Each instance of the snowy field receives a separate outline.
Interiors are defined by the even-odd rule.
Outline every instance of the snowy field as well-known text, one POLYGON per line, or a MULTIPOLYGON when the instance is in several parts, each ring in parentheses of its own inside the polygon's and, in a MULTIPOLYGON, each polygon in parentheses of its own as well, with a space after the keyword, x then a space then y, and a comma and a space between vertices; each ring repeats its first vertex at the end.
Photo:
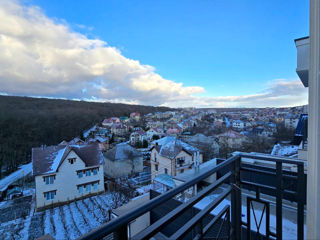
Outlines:
POLYGON ((0 204, 0 239, 34 239, 46 234, 49 234, 58 240, 61 239, 75 239, 106 222, 109 220, 108 215, 108 209, 115 207, 111 194, 102 194, 96 196, 77 201, 70 204, 40 212, 34 212, 34 197, 28 196, 23 198, 24 201, 30 201, 23 205, 19 199, 13 200, 0 204), (5 221, 6 216, 1 216, 2 215, 11 211, 12 209, 16 209, 11 213, 12 219, 5 221), (26 207, 28 205, 27 213, 25 213, 26 207), (20 206, 21 211, 18 210, 20 206))

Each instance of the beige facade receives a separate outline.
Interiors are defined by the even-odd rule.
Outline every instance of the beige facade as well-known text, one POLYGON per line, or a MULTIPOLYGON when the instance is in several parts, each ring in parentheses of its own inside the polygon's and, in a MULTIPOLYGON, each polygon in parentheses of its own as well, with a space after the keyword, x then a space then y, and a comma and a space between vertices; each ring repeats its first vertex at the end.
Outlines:
POLYGON ((104 191, 104 176, 103 165, 93 166, 87 168, 81 159, 74 151, 70 151, 68 155, 57 170, 56 172, 44 175, 39 175, 35 177, 36 191, 36 207, 37 209, 45 207, 49 205, 66 202, 92 194, 104 191), (86 172, 90 172, 90 176, 87 176, 86 172), (82 172, 82 177, 79 177, 80 172, 82 172), (50 180, 48 180, 48 176, 52 176, 50 180))
MULTIPOLYGON (((171 159, 160 155, 154 147, 151 152, 151 165, 152 181, 157 175, 162 174, 167 174, 172 176, 176 176, 177 174, 182 173, 188 171, 192 168, 192 164, 194 163, 194 156, 190 154, 183 150, 178 154, 177 154, 175 158, 171 159)), ((200 165, 203 161, 203 156, 204 155, 200 154, 200 165)))

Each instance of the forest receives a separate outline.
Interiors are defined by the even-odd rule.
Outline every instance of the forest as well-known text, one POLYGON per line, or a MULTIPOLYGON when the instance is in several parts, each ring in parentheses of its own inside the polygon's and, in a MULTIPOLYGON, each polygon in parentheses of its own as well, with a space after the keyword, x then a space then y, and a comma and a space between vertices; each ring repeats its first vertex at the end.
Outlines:
POLYGON ((31 161, 31 151, 32 147, 38 147, 42 145, 55 145, 59 143, 63 140, 69 141, 75 137, 81 135, 83 131, 100 122, 105 118, 116 116, 129 116, 130 113, 136 111, 143 115, 151 112, 166 111, 170 108, 112 103, 103 103, 40 98, 5 96, 0 96, 0 179, 4 176, 16 170, 18 166, 31 161))

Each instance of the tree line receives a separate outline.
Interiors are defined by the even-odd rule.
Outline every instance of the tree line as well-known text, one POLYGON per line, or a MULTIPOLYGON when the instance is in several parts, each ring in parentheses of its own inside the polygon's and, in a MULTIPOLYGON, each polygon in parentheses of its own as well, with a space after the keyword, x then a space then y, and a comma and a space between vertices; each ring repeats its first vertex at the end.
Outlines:
POLYGON ((64 140, 69 141, 75 137, 80 136, 83 131, 93 126, 94 124, 102 122, 104 118, 115 116, 128 116, 132 112, 138 112, 143 115, 151 112, 166 111, 170 108, 112 103, 100 103, 40 98, 0 96, 0 179, 4 176, 16 170, 19 165, 24 164, 31 161, 31 151, 32 147, 38 147, 42 145, 55 145, 64 140))

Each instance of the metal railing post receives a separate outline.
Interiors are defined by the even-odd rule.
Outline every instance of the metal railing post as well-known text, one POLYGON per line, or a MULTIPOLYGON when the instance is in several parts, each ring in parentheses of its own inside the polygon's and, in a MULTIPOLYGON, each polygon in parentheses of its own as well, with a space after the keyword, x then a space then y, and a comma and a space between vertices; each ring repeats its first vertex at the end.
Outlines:
POLYGON ((303 164, 299 164, 298 167, 297 182, 298 180, 297 187, 297 201, 298 205, 297 216, 297 225, 298 223, 297 231, 298 235, 297 233, 298 240, 303 240, 304 238, 304 203, 305 195, 304 178, 305 180, 304 173, 304 166, 303 164))
POLYGON ((122 226, 121 229, 120 227, 116 233, 116 236, 118 236, 114 239, 123 240, 127 240, 128 238, 128 229, 127 225, 122 226))
POLYGON ((282 199, 283 195, 282 173, 282 162, 278 161, 276 163, 276 231, 277 239, 280 240, 282 239, 282 199))
POLYGON ((241 217, 241 213, 242 203, 241 198, 240 177, 240 164, 241 158, 239 155, 237 159, 236 159, 232 165, 232 173, 231 182, 232 186, 231 197, 231 216, 232 234, 231 238, 233 239, 237 239, 237 240, 242 238, 241 231, 241 224, 242 220, 241 217))

